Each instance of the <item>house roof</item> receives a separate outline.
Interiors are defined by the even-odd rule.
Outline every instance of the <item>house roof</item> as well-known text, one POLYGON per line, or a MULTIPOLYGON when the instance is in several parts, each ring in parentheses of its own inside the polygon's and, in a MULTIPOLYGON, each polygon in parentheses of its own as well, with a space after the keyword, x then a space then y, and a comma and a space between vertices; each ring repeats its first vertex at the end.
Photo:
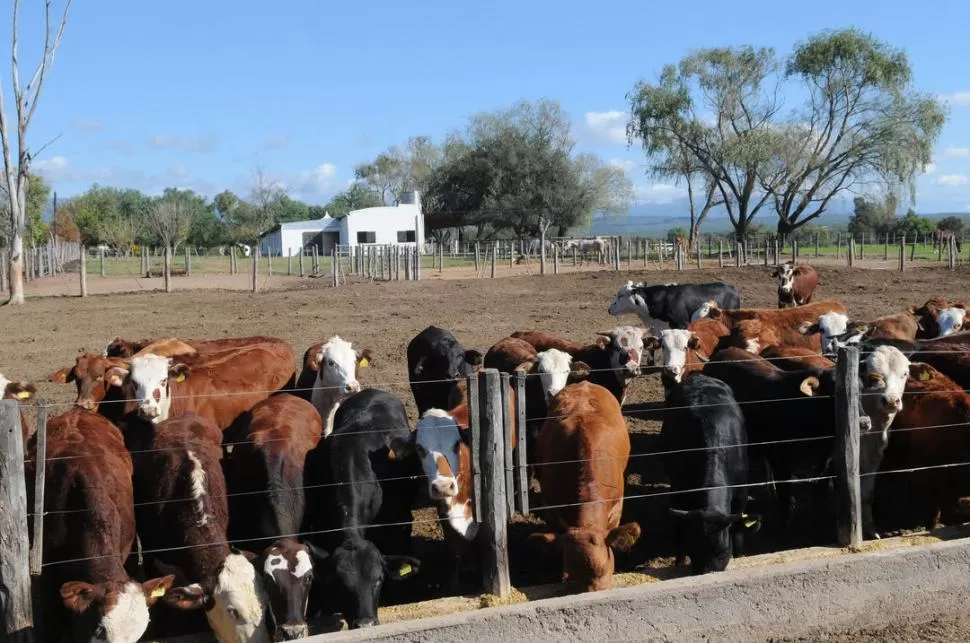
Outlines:
POLYGON ((339 231, 339 220, 326 215, 323 218, 300 221, 287 222, 277 225, 261 234, 260 239, 279 230, 296 230, 320 232, 325 231, 339 231))

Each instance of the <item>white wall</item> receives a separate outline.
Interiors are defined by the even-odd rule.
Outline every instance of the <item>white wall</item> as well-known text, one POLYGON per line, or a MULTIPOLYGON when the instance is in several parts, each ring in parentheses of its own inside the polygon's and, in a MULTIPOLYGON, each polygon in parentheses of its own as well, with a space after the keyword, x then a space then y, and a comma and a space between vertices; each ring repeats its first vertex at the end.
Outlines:
MULTIPOLYGON (((357 232, 375 232, 374 244, 399 244, 397 232, 402 231, 415 231, 415 217, 418 217, 415 239, 419 242, 423 242, 424 234, 424 223, 419 206, 408 204, 392 207, 382 207, 372 208, 356 211, 341 220, 341 245, 358 246, 357 232)), ((414 241, 407 244, 412 246, 414 241)))
POLYGON ((291 254, 296 257, 300 254, 303 242, 303 234, 306 232, 314 232, 311 230, 304 230, 298 229, 296 230, 283 230, 283 237, 282 248, 283 256, 288 256, 291 254))

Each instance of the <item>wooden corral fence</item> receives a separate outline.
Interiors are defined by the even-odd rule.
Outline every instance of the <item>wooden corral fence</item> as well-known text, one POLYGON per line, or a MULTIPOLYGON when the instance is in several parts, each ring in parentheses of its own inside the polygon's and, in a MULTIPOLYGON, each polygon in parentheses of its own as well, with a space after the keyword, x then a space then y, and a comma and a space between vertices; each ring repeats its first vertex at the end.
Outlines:
MULTIPOLYGON (((501 373, 494 369, 486 369, 468 378, 470 439, 475 518, 480 526, 477 540, 484 592, 506 598, 511 592, 507 525, 514 514, 541 512, 545 507, 530 506, 526 436, 526 378, 533 375, 501 373), (509 391, 515 396, 515 413, 510 412, 509 391)), ((42 562, 46 450, 46 418, 52 406, 39 404, 36 428, 36 479, 26 480, 20 409, 16 400, 0 401, 0 593, 2 608, 1 640, 20 640, 34 628, 42 627, 42 620, 35 617, 32 587, 36 587, 42 570, 57 561, 42 562), (27 507, 27 485, 34 485, 35 507, 27 507), (28 534, 28 524, 32 524, 33 538, 28 534)), ((835 442, 832 475, 791 482, 814 482, 834 478, 836 494, 836 536, 840 545, 854 547, 862 543, 862 501, 860 463, 860 428, 859 347, 840 348, 836 369, 835 442)), ((626 499, 668 495, 672 492, 625 497, 626 499)), ((820 439, 818 437, 788 439, 783 442, 820 439)), ((762 486, 762 482, 739 485, 745 487, 762 486)), ((698 490, 680 490, 675 493, 687 493, 698 490)))

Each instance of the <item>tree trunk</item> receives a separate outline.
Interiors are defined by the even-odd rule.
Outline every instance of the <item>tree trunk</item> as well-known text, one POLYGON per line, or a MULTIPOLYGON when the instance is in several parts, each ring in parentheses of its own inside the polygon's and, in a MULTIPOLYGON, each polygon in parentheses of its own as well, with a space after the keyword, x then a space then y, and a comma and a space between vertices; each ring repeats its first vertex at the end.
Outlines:
POLYGON ((13 225, 11 232, 11 246, 9 272, 9 304, 20 305, 24 304, 24 265, 23 240, 19 226, 13 225))

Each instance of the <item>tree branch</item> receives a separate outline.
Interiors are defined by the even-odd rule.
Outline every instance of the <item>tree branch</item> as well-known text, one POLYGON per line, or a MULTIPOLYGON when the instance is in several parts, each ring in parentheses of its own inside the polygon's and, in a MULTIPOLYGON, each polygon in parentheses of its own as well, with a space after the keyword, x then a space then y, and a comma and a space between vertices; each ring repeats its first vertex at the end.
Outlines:
POLYGON ((44 49, 44 56, 27 87, 27 91, 34 87, 32 98, 28 93, 27 99, 31 104, 24 123, 24 129, 26 130, 32 119, 37 106, 47 72, 53 66, 56 53, 64 34, 69 10, 73 0, 67 0, 61 18, 57 33, 52 44, 50 40, 51 33, 50 24, 50 16, 51 0, 46 0, 45 7, 46 21, 46 33, 44 49))

